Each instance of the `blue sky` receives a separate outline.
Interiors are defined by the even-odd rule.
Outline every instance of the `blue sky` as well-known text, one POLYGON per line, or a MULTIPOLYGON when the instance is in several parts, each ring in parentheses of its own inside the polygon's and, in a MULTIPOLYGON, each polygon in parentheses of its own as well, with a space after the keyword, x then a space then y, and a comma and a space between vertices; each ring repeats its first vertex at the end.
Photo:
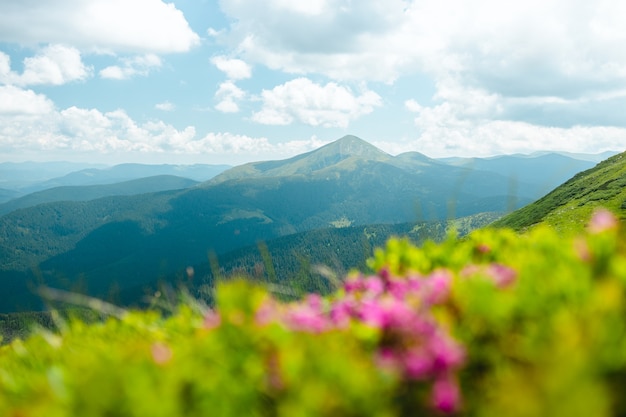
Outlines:
POLYGON ((220 163, 237 164, 254 160, 281 159, 316 148, 349 133, 356 135, 392 154, 416 150, 432 157, 457 156, 483 156, 551 150, 590 153, 626 149, 626 25, 626 3, 620 0, 413 0, 302 0, 180 0, 24 0, 0 2, 0 161, 57 160, 98 162, 191 163, 220 163))

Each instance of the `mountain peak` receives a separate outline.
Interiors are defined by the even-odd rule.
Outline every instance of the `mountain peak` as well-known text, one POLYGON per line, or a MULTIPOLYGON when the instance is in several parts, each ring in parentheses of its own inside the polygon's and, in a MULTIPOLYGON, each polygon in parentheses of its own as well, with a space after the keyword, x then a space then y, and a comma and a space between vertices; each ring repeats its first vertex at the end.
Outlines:
POLYGON ((282 177, 294 175, 312 175, 329 169, 346 170, 351 170, 358 161, 391 161, 393 157, 362 139, 352 135, 347 135, 337 140, 312 151, 284 160, 249 163, 229 170, 209 181, 213 184, 232 179, 252 177, 282 177))
POLYGON ((338 154, 343 157, 356 156, 377 159, 383 156, 389 156, 389 155, 359 137, 352 135, 347 135, 339 139, 324 146, 313 152, 330 153, 338 154))

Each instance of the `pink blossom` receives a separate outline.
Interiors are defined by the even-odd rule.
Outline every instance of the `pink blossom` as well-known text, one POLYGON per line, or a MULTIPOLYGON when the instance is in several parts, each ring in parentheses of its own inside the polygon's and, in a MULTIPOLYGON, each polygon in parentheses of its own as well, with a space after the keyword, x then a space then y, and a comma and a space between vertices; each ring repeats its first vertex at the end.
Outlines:
POLYGON ((344 281, 344 289, 348 294, 363 291, 364 288, 363 281, 360 277, 356 278, 350 278, 344 281))
POLYGON ((404 279, 396 278, 388 280, 387 289, 388 293, 395 297, 397 299, 405 299, 411 295, 417 295, 424 285, 425 281, 426 282, 424 278, 415 276, 410 276, 404 279))
POLYGON ((465 354, 463 349, 453 340, 445 334, 439 332, 430 338, 429 348, 433 356, 433 367, 436 372, 441 372, 448 371, 459 366, 463 363, 465 354))
POLYGON ((434 382, 432 392, 432 399, 433 405, 436 409, 445 413, 451 413, 457 411, 460 406, 460 394, 458 384, 454 378, 450 375, 446 375, 439 378, 434 382))
POLYGON ((433 359, 423 348, 414 348, 405 353, 403 364, 407 377, 411 379, 425 379, 431 374, 433 367, 433 359))
POLYGON ((400 360, 397 353, 393 349, 384 347, 380 349, 377 353, 376 358, 376 362, 379 367, 395 371, 401 370, 400 360))
POLYGON ((589 231, 594 234, 600 233, 609 230, 618 228, 619 223, 617 219, 614 214, 609 211, 605 209, 601 208, 594 212, 588 226, 589 231))
POLYGON ((170 361, 173 357, 173 353, 170 348, 166 345, 162 343, 156 343, 152 345, 151 351, 154 362, 159 365, 163 365, 170 361))
POLYGON ((461 276, 465 278, 480 274, 487 278, 489 278, 500 288, 504 288, 509 286, 514 283, 517 277, 517 273, 515 269, 499 263, 494 263, 487 265, 467 265, 461 272, 461 276))
POLYGON ((358 318, 366 324, 376 328, 384 328, 387 324, 387 314, 382 304, 379 300, 373 300, 369 299, 362 302, 358 309, 358 318))
POLYGON ((485 254, 489 253, 491 250, 491 248, 487 245, 483 243, 477 245, 476 249, 478 253, 485 254))
POLYGON ((474 264, 471 264, 466 266, 461 270, 460 275, 460 276, 464 278, 468 278, 481 272, 482 272, 482 267, 478 265, 474 264))
POLYGON ((213 329, 220 326, 221 322, 221 315, 213 310, 209 310, 204 316, 203 327, 207 329, 213 329))
POLYGON ((592 262, 593 256, 588 244, 585 240, 581 238, 577 238, 574 242, 574 250, 580 259, 585 262, 592 262))
POLYGON ((336 301, 331 307, 330 312, 330 318, 333 324, 338 327, 342 328, 348 326, 350 320, 353 314, 354 310, 351 300, 344 299, 336 301))
POLYGON ((321 296, 319 294, 311 293, 306 296, 304 302, 307 305, 313 310, 320 312, 321 312, 322 308, 323 300, 321 296))
POLYGON ((295 305, 286 312, 285 321, 288 327, 294 330, 305 331, 309 331, 317 333, 324 331, 330 326, 323 314, 319 311, 307 305, 295 305))
POLYGON ((384 292, 384 285, 382 281, 379 277, 374 276, 363 279, 364 288, 365 292, 371 297, 376 297, 380 295, 384 292))
POLYGON ((279 315, 278 308, 275 301, 272 299, 268 299, 263 302, 256 312, 255 317, 255 322, 259 325, 263 326, 268 324, 277 320, 279 315))
POLYGON ((430 275, 427 280, 426 290, 424 295, 425 301, 431 305, 436 304, 440 304, 446 301, 449 295, 452 278, 451 274, 445 270, 437 270, 430 275))
POLYGON ((495 263, 489 265, 488 269, 488 273, 492 278, 496 285, 500 288, 506 287, 510 285, 515 281, 517 277, 517 273, 514 269, 504 265, 495 263))

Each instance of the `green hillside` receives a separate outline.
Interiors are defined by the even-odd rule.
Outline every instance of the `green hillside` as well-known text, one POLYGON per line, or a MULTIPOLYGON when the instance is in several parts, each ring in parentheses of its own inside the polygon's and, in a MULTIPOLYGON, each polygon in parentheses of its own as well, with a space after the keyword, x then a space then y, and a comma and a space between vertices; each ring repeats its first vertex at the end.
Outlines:
POLYGON ((517 230, 525 230, 532 226, 542 223, 548 224, 562 231, 577 231, 582 229, 595 208, 602 206, 616 213, 622 220, 626 220, 626 152, 611 157, 592 168, 578 174, 542 198, 504 217, 492 224, 497 227, 510 227, 517 230))
POLYGON ((429 240, 442 242, 453 228, 460 237, 488 224, 501 215, 497 213, 483 213, 454 220, 429 222, 390 224, 375 224, 363 226, 339 227, 326 228, 303 232, 277 238, 212 257, 211 262, 206 262, 193 266, 193 276, 190 276, 188 267, 173 274, 123 291, 119 295, 119 302, 132 302, 141 299, 143 295, 152 294, 165 284, 174 289, 180 285, 191 290, 199 297, 206 293, 207 286, 212 287, 217 278, 243 275, 257 281, 274 283, 290 293, 299 294, 306 292, 326 293, 333 288, 333 284, 328 278, 328 274, 339 277, 354 269, 367 270, 366 260, 374 255, 375 248, 382 247, 392 237, 404 237, 418 246, 429 240))

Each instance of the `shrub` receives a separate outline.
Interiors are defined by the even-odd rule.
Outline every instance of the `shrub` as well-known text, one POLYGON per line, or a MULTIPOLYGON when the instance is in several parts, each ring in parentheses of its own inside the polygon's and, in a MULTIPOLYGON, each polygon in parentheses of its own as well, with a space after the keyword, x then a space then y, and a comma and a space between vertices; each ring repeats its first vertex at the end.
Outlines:
POLYGON ((479 230, 461 241, 452 237, 440 244, 429 242, 418 249, 404 240, 392 240, 370 260, 373 275, 352 274, 328 297, 310 295, 296 302, 282 303, 258 285, 237 279, 217 285, 215 310, 188 303, 167 317, 152 311, 125 313, 122 317, 91 324, 71 320, 58 334, 42 331, 0 348, 0 416, 60 416, 384 416, 453 414, 487 416, 626 416, 626 300, 626 242, 620 224, 607 212, 597 212, 584 235, 566 239, 548 228, 539 227, 522 236, 507 230, 479 230))

